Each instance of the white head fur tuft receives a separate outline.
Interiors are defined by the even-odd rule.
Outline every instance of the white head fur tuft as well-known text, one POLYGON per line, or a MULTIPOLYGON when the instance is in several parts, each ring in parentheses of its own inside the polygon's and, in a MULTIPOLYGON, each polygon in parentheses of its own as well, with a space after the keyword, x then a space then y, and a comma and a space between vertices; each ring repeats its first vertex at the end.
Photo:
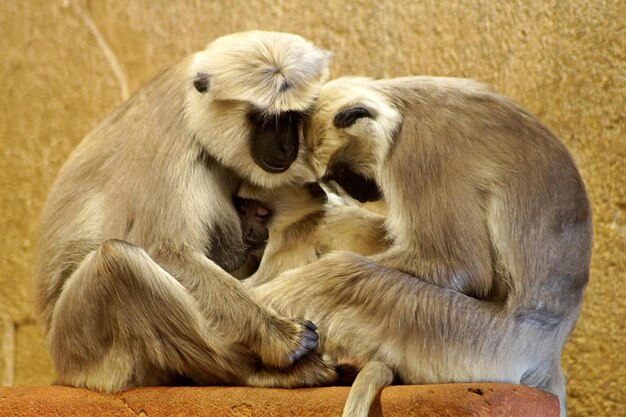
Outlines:
POLYGON ((270 113, 279 113, 292 110, 301 111, 309 109, 315 101, 322 84, 328 77, 328 64, 330 53, 319 48, 298 35, 283 33, 255 31, 223 36, 210 43, 204 51, 197 53, 191 66, 191 78, 198 73, 207 73, 210 78, 210 94, 214 100, 234 100, 247 102, 270 113))

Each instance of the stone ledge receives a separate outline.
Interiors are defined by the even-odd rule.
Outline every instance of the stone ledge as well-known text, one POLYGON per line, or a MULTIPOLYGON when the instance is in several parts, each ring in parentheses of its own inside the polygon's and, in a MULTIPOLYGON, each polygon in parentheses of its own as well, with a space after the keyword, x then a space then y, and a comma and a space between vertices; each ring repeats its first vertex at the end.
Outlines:
MULTIPOLYGON (((304 389, 280 389, 229 387, 153 387, 133 389, 119 394, 104 394, 81 389, 58 386, 45 387, 0 387, 0 417, 43 416, 212 416, 216 417, 235 416, 271 416, 275 417, 300 416, 340 416, 349 388, 345 387, 331 387, 304 389)), ((479 417, 559 417, 559 405, 557 397, 542 391, 516 385, 488 383, 456 384, 393 386, 384 389, 379 399, 372 408, 370 415, 388 417, 417 415, 421 416, 454 417, 466 416, 479 417)))

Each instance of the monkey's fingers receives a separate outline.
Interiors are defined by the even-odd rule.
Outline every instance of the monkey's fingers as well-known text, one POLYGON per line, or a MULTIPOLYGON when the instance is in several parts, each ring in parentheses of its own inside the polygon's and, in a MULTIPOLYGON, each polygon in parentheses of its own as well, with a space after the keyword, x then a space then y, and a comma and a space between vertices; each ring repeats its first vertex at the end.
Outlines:
POLYGON ((300 320, 296 319, 295 321, 302 324, 306 329, 303 334, 300 345, 300 348, 295 351, 291 356, 292 360, 291 362, 293 363, 308 353, 315 351, 318 345, 319 336, 316 332, 317 326, 312 322, 308 320, 300 320))

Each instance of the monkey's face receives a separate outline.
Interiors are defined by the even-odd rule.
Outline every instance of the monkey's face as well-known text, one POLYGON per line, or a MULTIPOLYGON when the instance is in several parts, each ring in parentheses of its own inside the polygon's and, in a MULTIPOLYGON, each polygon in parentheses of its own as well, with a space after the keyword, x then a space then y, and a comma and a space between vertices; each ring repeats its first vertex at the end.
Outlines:
POLYGON ((302 119, 311 109, 328 74, 327 64, 328 54, 296 35, 262 32, 249 32, 225 37, 215 41, 204 51, 194 56, 190 66, 192 79, 188 95, 187 114, 195 138, 212 156, 252 183, 267 188, 272 188, 290 183, 315 180, 311 168, 307 166, 302 147, 302 119))
POLYGON ((382 196, 377 180, 380 176, 380 171, 385 161, 396 130, 400 123, 400 115, 392 106, 384 94, 376 88, 375 82, 369 79, 345 77, 328 82, 322 89, 313 113, 306 127, 306 144, 311 164, 322 181, 334 181, 339 185, 351 196, 361 202, 379 200, 382 196))
POLYGON ((276 115, 270 115, 260 110, 253 110, 248 113, 248 120, 251 126, 249 145, 252 158, 259 167, 268 173, 281 173, 286 171, 297 158, 300 141, 299 129, 304 113, 295 111, 289 111, 276 115))
POLYGON ((328 200, 327 194, 317 182, 311 182, 303 185, 299 184, 295 185, 288 185, 272 189, 259 188, 246 183, 242 184, 237 194, 240 199, 244 199, 258 201, 271 210, 272 214, 269 224, 270 235, 284 229, 303 219, 307 216, 313 213, 320 212, 324 207, 328 200))

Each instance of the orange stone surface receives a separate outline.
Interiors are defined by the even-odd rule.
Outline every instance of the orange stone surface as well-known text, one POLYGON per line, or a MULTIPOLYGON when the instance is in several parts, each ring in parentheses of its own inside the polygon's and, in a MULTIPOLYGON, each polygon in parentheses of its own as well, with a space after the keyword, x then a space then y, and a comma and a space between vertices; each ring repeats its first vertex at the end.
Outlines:
MULTIPOLYGON (((238 387, 153 387, 133 389, 119 394, 104 394, 83 389, 58 386, 44 387, 0 387, 0 417, 44 416, 211 416, 215 417, 238 416, 271 416, 275 417, 310 416, 340 416, 349 391, 349 387, 333 387, 302 389, 277 389, 238 387)), ((457 384, 393 386, 385 388, 369 412, 372 417, 418 416, 457 417, 463 416, 482 417, 559 417, 558 398, 542 391, 516 385, 487 383, 470 384, 457 384)))

